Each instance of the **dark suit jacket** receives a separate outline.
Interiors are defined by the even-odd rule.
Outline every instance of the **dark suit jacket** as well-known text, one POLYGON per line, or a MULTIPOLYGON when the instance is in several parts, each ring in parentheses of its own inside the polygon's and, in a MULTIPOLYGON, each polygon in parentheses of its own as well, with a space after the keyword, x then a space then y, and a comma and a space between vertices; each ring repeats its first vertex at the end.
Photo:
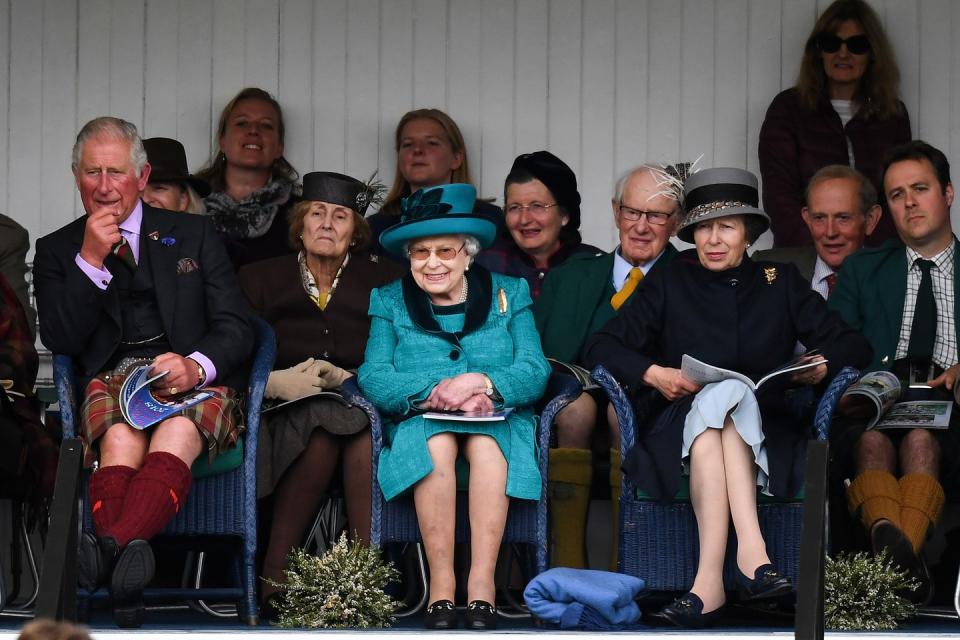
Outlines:
MULTIPOLYGON (((243 365, 253 351, 254 337, 252 316, 240 290, 223 244, 207 217, 156 209, 144 203, 139 252, 149 252, 157 303, 172 351, 185 356, 196 350, 211 359, 217 370, 216 383, 242 389, 246 386, 243 365), (191 258, 199 268, 178 274, 178 261, 191 258)), ((83 241, 86 217, 82 217, 37 241, 34 276, 42 342, 52 351, 76 358, 79 376, 89 378, 100 372, 119 345, 122 336, 119 294, 113 283, 103 291, 74 263, 83 241)))
MULTIPOLYGON (((581 350, 586 339, 617 314, 609 302, 616 292, 611 281, 615 255, 611 253, 577 254, 570 257, 567 262, 550 272, 544 282, 540 295, 534 302, 534 314, 545 356, 562 361, 579 364, 581 359, 581 350)), ((649 277, 662 268, 679 252, 669 242, 661 256, 647 275, 649 277)))
POLYGON ((751 257, 756 261, 763 261, 784 263, 795 265, 805 280, 812 282, 813 275, 816 266, 817 254, 815 248, 811 247, 803 247, 801 248, 789 248, 771 249, 758 251, 751 257))
MULTIPOLYGON (((890 369, 893 365, 902 322, 907 282, 907 264, 905 246, 900 240, 891 240, 879 247, 863 249, 845 260, 841 274, 829 298, 829 307, 838 312, 847 323, 864 334, 873 347, 874 356, 867 370, 890 369)), ((955 256, 954 283, 955 289, 960 281, 960 243, 954 237, 955 256)), ((954 302, 955 331, 960 345, 960 296, 955 293, 954 302)))

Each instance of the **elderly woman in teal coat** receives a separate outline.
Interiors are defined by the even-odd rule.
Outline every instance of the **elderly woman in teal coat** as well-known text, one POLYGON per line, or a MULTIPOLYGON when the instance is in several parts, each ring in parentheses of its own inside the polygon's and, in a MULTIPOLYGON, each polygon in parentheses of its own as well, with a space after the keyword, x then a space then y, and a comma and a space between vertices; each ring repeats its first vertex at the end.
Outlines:
POLYGON ((471 529, 471 569, 468 579, 466 625, 477 630, 496 626, 494 570, 506 520, 509 498, 539 500, 541 485, 535 442, 535 420, 531 406, 543 394, 550 368, 542 352, 531 309, 531 299, 526 281, 491 273, 472 262, 477 252, 493 242, 497 228, 495 220, 472 212, 476 193, 471 185, 453 184, 419 191, 404 200, 401 221, 381 234, 381 245, 394 255, 409 257, 411 271, 402 279, 372 292, 370 305, 371 331, 358 379, 362 392, 386 416, 385 440, 379 461, 378 480, 387 501, 411 488, 431 574, 430 597, 425 623, 428 628, 450 629, 457 626, 453 561, 456 502, 456 460, 461 455, 470 467, 469 514, 471 529), (490 419, 474 422, 424 418, 425 411, 491 413, 490 419), (498 417, 499 410, 514 409, 503 419, 498 417))

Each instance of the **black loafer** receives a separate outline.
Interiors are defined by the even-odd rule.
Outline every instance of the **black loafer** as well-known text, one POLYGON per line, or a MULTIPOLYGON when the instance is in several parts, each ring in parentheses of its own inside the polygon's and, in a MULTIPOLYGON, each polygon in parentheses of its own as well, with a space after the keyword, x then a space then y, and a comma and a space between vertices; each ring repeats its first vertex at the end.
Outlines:
POLYGON ((98 538, 91 532, 83 532, 79 540, 78 559, 78 581, 80 586, 89 592, 92 593, 105 584, 110 575, 119 551, 117 543, 110 537, 98 538))
POLYGON ((675 626, 683 628, 689 628, 700 629, 712 626, 721 618, 723 606, 707 613, 703 613, 704 605, 700 597, 692 592, 688 592, 656 613, 647 616, 647 622, 659 626, 675 626))
POLYGON ((491 630, 497 628, 497 614, 496 607, 488 602, 480 600, 474 600, 468 604, 465 616, 465 625, 467 629, 478 630, 491 630))
POLYGON ((755 571, 754 578, 750 578, 738 571, 736 578, 738 595, 742 602, 778 598, 790 594, 793 590, 792 584, 788 578, 779 574, 771 564, 765 564, 758 567, 755 571))
POLYGON ((458 621, 456 609, 453 602, 449 600, 438 600, 427 607, 424 619, 424 624, 427 629, 435 629, 448 630, 457 628, 458 621))
POLYGON ((916 604, 922 605, 928 603, 933 597, 933 582, 928 568, 922 557, 914 552, 912 544, 899 528, 888 521, 884 520, 877 522, 870 530, 871 544, 874 554, 878 555, 885 551, 894 566, 906 573, 908 577, 914 580, 918 586, 911 590, 899 590, 896 594, 916 604))
POLYGON ((114 620, 120 628, 135 628, 142 625, 144 614, 143 590, 153 577, 155 569, 155 560, 149 543, 144 540, 133 540, 121 552, 115 563, 110 583, 114 620))

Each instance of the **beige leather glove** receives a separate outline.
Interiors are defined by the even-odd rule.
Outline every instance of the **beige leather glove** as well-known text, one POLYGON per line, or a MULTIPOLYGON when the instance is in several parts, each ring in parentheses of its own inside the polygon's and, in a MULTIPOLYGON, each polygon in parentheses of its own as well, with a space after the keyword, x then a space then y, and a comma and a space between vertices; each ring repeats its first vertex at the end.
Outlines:
POLYGON ((312 357, 305 361, 287 369, 271 371, 265 388, 264 397, 285 400, 292 400, 309 395, 316 394, 322 390, 322 382, 317 370, 317 363, 312 357))
POLYGON ((317 371, 324 389, 335 388, 340 386, 345 380, 353 375, 353 374, 324 360, 319 360, 315 363, 317 366, 317 371))

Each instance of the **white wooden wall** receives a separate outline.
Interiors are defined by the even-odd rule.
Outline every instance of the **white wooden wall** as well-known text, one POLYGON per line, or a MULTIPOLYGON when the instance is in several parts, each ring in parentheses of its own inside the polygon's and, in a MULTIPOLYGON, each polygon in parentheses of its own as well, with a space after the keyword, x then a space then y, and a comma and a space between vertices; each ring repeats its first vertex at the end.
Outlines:
MULTIPOLYGON (((33 239, 82 214, 69 171, 69 154, 76 131, 92 116, 111 114, 136 122, 144 136, 174 136, 185 144, 192 169, 209 158, 216 119, 223 104, 243 86, 261 86, 277 96, 287 112, 287 156, 299 171, 338 170, 364 178, 377 168, 389 184, 395 162, 392 138, 396 121, 408 109, 429 106, 444 109, 456 119, 466 136, 473 175, 482 195, 501 199, 502 180, 516 154, 546 147, 568 162, 580 177, 586 240, 607 249, 616 243, 608 203, 614 177, 639 162, 689 160, 703 154, 702 166, 736 165, 757 171, 757 137, 767 105, 777 92, 793 84, 805 39, 823 0, 0 0, 0 209, 27 226, 33 239)), ((883 19, 896 48, 903 75, 902 93, 917 135, 946 150, 960 176, 960 40, 960 3, 947 0, 871 0, 883 19)))

